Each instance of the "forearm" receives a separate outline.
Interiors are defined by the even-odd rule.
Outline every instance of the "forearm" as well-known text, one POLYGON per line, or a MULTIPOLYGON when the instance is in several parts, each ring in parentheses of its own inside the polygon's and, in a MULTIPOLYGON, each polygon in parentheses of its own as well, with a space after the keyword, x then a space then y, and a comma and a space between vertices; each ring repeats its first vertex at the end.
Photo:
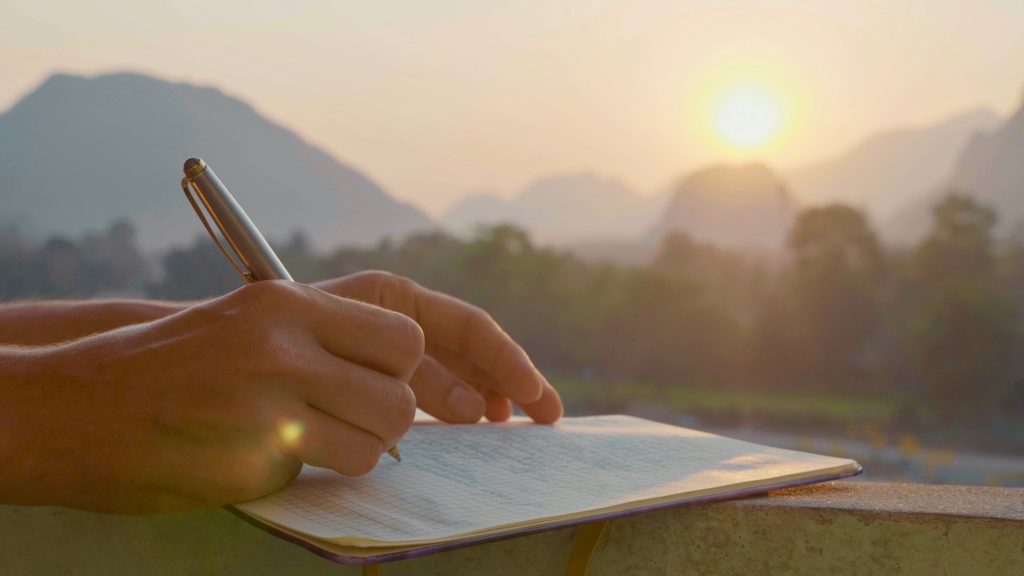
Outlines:
MULTIPOLYGON (((0 345, 0 504, 37 504, 46 502, 34 490, 42 491, 44 487, 40 486, 39 461, 44 458, 27 437, 25 423, 34 416, 23 412, 24 401, 31 393, 33 385, 33 357, 39 349, 17 348, 0 345)), ((34 368, 40 368, 38 361, 34 368)))
POLYGON ((29 346, 49 344, 66 341, 132 324, 155 320, 179 311, 186 305, 181 303, 139 300, 88 300, 84 301, 31 301, 0 305, 0 345, 16 345, 29 346))

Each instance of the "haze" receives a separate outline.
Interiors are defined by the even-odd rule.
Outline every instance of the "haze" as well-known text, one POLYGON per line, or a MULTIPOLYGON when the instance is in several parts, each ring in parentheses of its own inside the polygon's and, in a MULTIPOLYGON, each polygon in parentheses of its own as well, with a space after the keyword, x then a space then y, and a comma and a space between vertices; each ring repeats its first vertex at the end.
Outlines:
POLYGON ((1013 1, 821 2, 562 2, 526 1, 504 6, 478 2, 199 2, 192 0, 156 3, 108 2, 101 9, 89 4, 35 0, 10 2, 0 23, 0 110, 4 110, 55 70, 87 74, 127 69, 219 88, 254 104, 257 109, 368 173, 392 193, 436 215, 465 194, 483 189, 509 195, 543 174, 589 170, 621 179, 644 193, 657 193, 684 172, 712 162, 756 158, 778 167, 796 166, 836 154, 865 136, 892 128, 927 124, 981 105, 1006 116, 1019 102, 1024 84, 1024 3, 1013 1), (736 77, 753 77, 783 94, 786 122, 770 145, 746 150, 718 139, 708 118, 715 91, 736 77))

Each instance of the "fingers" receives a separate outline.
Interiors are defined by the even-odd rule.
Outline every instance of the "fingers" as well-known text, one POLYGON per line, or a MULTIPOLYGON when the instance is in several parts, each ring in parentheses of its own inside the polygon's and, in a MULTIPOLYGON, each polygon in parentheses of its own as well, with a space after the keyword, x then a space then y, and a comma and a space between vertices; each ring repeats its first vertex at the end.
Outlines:
POLYGON ((460 353, 494 377, 500 389, 514 401, 521 404, 537 401, 543 394, 544 378, 536 369, 523 349, 511 339, 489 315, 481 309, 447 295, 429 290, 406 278, 382 272, 366 272, 352 276, 350 282, 322 284, 326 289, 339 290, 347 296, 364 300, 407 315, 419 324, 428 340, 460 353))
MULTIPOLYGON (((266 281, 249 284, 228 297, 247 304, 256 303, 262 310, 248 312, 263 312, 258 320, 277 328, 288 326, 301 330, 305 333, 312 332, 318 344, 332 354, 408 382, 424 351, 424 335, 418 324, 406 315, 361 302, 338 297, 309 286, 285 281, 266 281)), ((264 328, 259 324, 253 324, 255 329, 264 328)))
POLYGON ((485 403, 483 396, 474 388, 429 356, 424 356, 409 385, 415 393, 415 400, 421 408, 441 420, 451 423, 475 423, 484 415, 485 403))
POLYGON ((297 374, 302 396, 309 405, 334 418, 354 426, 379 438, 382 444, 388 447, 394 446, 408 430, 414 421, 417 398, 410 387, 400 380, 348 361, 323 353, 312 356, 297 374))
POLYGON ((509 398, 499 393, 489 390, 485 390, 484 395, 486 402, 486 407, 485 414, 489 421, 494 422, 503 422, 508 420, 512 414, 512 407, 509 398))
POLYGON ((281 436, 287 453, 292 454, 310 465, 329 468, 348 476, 361 476, 372 470, 386 448, 378 437, 352 425, 337 419, 311 407, 300 413, 296 419, 283 425, 281 436))
POLYGON ((417 319, 430 340, 461 354, 483 369, 498 383, 500 390, 513 400, 521 404, 533 402, 540 398, 545 380, 536 369, 523 349, 508 336, 486 312, 459 300, 436 292, 421 290, 417 295, 417 319))
MULTIPOLYGON (((491 317, 481 309, 449 296, 426 289, 405 278, 381 272, 367 272, 322 285, 328 289, 400 312, 414 319, 421 327, 429 347, 429 353, 453 376, 478 388, 493 391, 512 399, 535 421, 545 423, 556 421, 563 414, 563 405, 557 392, 533 365, 524 350, 509 337, 491 317)), ((505 420, 512 411, 508 403, 487 395, 485 399, 485 415, 492 420, 505 420)), ((442 388, 448 380, 431 367, 426 367, 418 378, 422 381, 416 388, 417 395, 424 394, 417 388, 434 385, 442 388)), ((426 402, 420 399, 420 405, 439 418, 453 421, 454 415, 446 411, 434 391, 426 402)))
POLYGON ((466 381, 478 388, 486 387, 496 391, 500 389, 499 383, 487 372, 471 361, 464 355, 432 342, 427 342, 427 354, 440 363, 445 368, 461 379, 466 381))
POLYGON ((555 388, 546 382, 541 397, 535 402, 519 405, 524 413, 537 423, 546 424, 554 423, 562 417, 564 411, 562 402, 555 388))
MULTIPOLYGON (((473 384, 477 388, 497 391, 501 388, 490 375, 468 360, 465 356, 434 344, 428 344, 429 355, 437 360, 446 368, 459 378, 473 384)), ((534 402, 519 404, 525 414, 538 423, 552 423, 558 420, 563 414, 563 407, 560 397, 555 389, 545 379, 541 397, 534 402)), ((494 421, 490 412, 487 419, 494 421)))
POLYGON ((314 316, 317 339, 323 348, 334 355, 368 367, 407 382, 419 363, 424 351, 424 333, 414 320, 402 314, 357 301, 340 298, 309 287, 313 297, 324 304, 314 316))

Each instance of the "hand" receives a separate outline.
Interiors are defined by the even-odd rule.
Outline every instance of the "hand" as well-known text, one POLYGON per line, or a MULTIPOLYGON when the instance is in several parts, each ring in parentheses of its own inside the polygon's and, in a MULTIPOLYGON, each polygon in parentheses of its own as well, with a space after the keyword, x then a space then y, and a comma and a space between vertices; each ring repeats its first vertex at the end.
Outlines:
POLYGON ((411 426, 415 411, 415 397, 406 383, 421 364, 424 342, 419 326, 404 315, 334 296, 307 286, 283 282, 259 282, 155 321, 121 328, 56 346, 22 350, 24 380, 0 382, 0 423, 6 437, 0 440, 0 457, 15 455, 19 463, 12 495, 0 472, 0 502, 27 504, 53 504, 109 512, 145 512, 242 501, 268 494, 290 481, 305 462, 355 476, 368 472, 411 426))
POLYGON ((424 288, 405 278, 384 272, 370 271, 319 283, 315 286, 327 292, 382 307, 408 316, 420 325, 426 337, 426 354, 410 382, 420 408, 442 420, 454 423, 475 423, 485 414, 490 421, 506 421, 512 413, 511 400, 536 422, 551 423, 562 417, 563 409, 559 395, 533 365, 524 350, 509 337, 485 311, 454 298, 424 288))

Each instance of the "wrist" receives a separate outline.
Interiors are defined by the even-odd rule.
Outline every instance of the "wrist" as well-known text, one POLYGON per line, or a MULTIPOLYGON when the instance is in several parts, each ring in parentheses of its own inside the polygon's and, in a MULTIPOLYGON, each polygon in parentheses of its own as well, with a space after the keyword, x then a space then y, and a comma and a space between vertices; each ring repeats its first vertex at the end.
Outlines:
POLYGON ((87 301, 26 302, 0 306, 0 345, 7 344, 26 346, 38 346, 63 342, 129 325, 153 321, 178 312, 187 307, 188 303, 182 303, 136 300, 91 300, 87 301))
MULTIPOLYGON (((99 301, 96 306, 102 307, 109 316, 108 322, 110 329, 152 321, 180 312, 192 304, 191 302, 172 302, 141 300, 124 300, 122 301, 99 301)), ((88 306, 87 302, 82 306, 88 306)))

